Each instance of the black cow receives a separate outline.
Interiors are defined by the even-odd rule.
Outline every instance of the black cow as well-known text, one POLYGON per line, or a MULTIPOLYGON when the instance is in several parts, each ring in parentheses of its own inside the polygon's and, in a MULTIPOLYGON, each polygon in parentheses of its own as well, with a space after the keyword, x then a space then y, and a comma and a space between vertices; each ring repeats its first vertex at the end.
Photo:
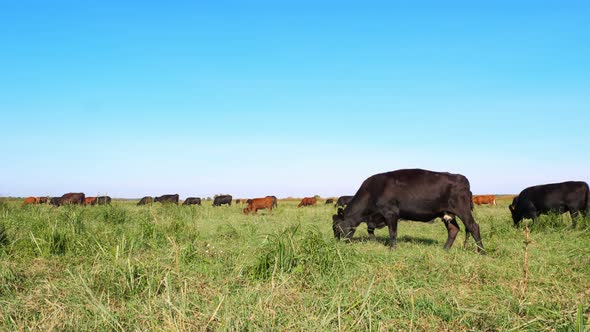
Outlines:
MULTIPOLYGON (((276 208, 278 206, 277 201, 277 197, 273 195, 274 196, 265 196, 267 197, 271 197, 273 201, 272 206, 274 208, 276 208)), ((248 203, 250 203, 249 201, 248 203)))
POLYGON ((84 205, 85 199, 85 194, 83 193, 67 193, 63 195, 62 195, 59 200, 59 205, 84 205))
POLYGON ((235 202, 236 204, 240 204, 241 203, 241 199, 236 199, 235 202))
POLYGON ((171 203, 178 204, 179 200, 179 195, 177 194, 169 194, 160 196, 154 198, 154 202, 167 203, 171 203))
POLYGON ((344 207, 349 204, 350 201, 352 200, 353 196, 340 196, 337 201, 335 205, 337 207, 342 206, 340 207, 344 207))
POLYGON ((540 185, 529 187, 520 192, 520 194, 514 198, 512 203, 509 207, 513 218, 514 226, 518 226, 521 220, 525 218, 529 218, 535 220, 539 215, 551 212, 563 213, 570 212, 572 220, 572 227, 576 227, 576 220, 579 215, 585 216, 590 210, 590 196, 588 183, 584 182, 569 181, 567 182, 540 185))
POLYGON ((213 206, 221 206, 222 204, 226 204, 230 206, 231 206, 232 198, 232 196, 230 195, 219 195, 214 198, 213 206))
POLYGON ((141 205, 152 204, 154 200, 153 197, 149 196, 146 196, 142 198, 137 204, 139 206, 141 205))
POLYGON ((475 221, 472 214, 472 195, 469 182, 465 176, 458 174, 444 173, 418 169, 403 169, 395 171, 373 175, 365 180, 353 198, 345 209, 339 208, 337 214, 333 216, 333 230, 336 238, 344 237, 351 239, 357 226, 363 222, 367 222, 371 228, 387 225, 389 230, 391 248, 395 248, 397 239, 397 225, 400 218, 417 221, 427 222, 437 217, 441 218, 444 222, 448 232, 448 237, 444 246, 445 250, 451 247, 459 230, 455 217, 459 217, 466 228, 466 242, 470 233, 474 237, 478 252, 485 254, 478 225, 475 221))
POLYGON ((193 197, 187 197, 183 203, 183 205, 201 205, 201 198, 193 197))
POLYGON ((57 206, 55 207, 60 206, 60 201, 61 197, 51 197, 49 201, 50 205, 57 206))
POLYGON ((112 200, 110 196, 99 196, 97 197, 96 198, 96 204, 101 205, 106 205, 111 204, 111 202, 112 200))
POLYGON ((326 199, 325 205, 326 204, 334 204, 334 200, 332 199, 326 199))

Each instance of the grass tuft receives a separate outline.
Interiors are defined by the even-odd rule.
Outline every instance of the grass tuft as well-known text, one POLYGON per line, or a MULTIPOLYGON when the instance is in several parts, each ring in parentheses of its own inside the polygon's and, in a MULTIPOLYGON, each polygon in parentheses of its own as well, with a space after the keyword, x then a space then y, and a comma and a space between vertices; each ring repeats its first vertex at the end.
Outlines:
POLYGON ((9 245, 10 241, 9 241, 5 225, 3 224, 5 223, 0 223, 0 247, 3 247, 9 245))
POLYGON ((295 225, 267 237, 263 245, 259 248, 255 264, 250 269, 252 278, 258 280, 265 280, 278 273, 295 273, 305 276, 317 274, 324 277, 338 275, 348 267, 353 268, 356 255, 352 247, 340 244, 332 239, 327 240, 323 234, 317 229, 311 229, 303 233, 299 224, 295 225))
POLYGON ((121 224, 126 222, 128 218, 126 209, 113 205, 103 206, 99 207, 102 219, 105 223, 114 224, 121 224))

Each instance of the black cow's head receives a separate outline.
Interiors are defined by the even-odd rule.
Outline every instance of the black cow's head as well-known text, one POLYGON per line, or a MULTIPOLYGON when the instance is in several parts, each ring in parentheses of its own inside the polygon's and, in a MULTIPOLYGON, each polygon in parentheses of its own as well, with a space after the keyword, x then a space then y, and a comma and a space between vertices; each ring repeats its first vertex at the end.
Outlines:
POLYGON ((514 198, 512 204, 508 206, 511 213, 515 228, 516 227, 517 227, 519 223, 522 218, 520 216, 518 212, 517 205, 518 207, 518 196, 514 198))
POLYGON ((345 218, 343 209, 339 208, 336 214, 332 216, 333 222, 333 229, 335 238, 340 239, 341 237, 345 237, 350 240, 352 238, 355 231, 355 227, 353 227, 349 221, 345 218))

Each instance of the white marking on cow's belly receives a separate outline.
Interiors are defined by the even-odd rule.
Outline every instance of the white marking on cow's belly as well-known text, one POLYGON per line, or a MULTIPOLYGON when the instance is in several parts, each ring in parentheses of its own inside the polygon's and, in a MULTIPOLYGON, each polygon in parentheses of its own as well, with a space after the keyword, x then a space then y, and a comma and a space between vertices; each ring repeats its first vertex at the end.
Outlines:
POLYGON ((447 222, 448 222, 454 219, 454 215, 446 213, 445 213, 443 217, 443 220, 447 222))

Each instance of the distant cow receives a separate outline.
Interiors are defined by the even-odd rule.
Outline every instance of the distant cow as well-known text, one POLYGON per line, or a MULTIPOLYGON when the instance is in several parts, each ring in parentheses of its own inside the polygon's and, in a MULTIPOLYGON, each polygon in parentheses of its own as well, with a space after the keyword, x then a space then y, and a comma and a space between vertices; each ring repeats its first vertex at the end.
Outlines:
POLYGON ((570 212, 572 220, 572 226, 576 227, 576 220, 579 214, 583 216, 590 212, 590 193, 588 184, 584 182, 571 181, 567 182, 540 185, 529 187, 520 192, 520 194, 514 198, 512 204, 509 206, 515 227, 519 224, 522 219, 527 218, 535 220, 539 215, 551 212, 563 213, 570 212))
POLYGON ((49 201, 50 205, 55 206, 60 206, 60 201, 61 197, 51 197, 49 201))
POLYGON ((247 207, 243 209, 243 214, 247 214, 252 211, 255 215, 258 210, 263 209, 268 209, 271 213, 274 205, 274 201, 272 197, 268 196, 264 198, 259 198, 251 199, 251 200, 247 207))
POLYGON ((39 197, 39 204, 45 204, 49 203, 50 198, 48 197, 39 197))
POLYGON ((154 198, 154 202, 167 203, 171 203, 178 204, 179 200, 179 195, 177 194, 169 194, 160 196, 154 198))
POLYGON ((87 205, 95 205, 96 203, 97 198, 95 197, 85 197, 84 204, 87 205))
POLYGON ((344 207, 352 200, 353 196, 340 196, 337 201, 335 205, 337 207, 344 207))
POLYGON ((62 195, 59 201, 59 205, 83 205, 85 200, 85 194, 83 193, 69 193, 62 195))
POLYGON ((308 206, 315 206, 317 202, 317 199, 314 197, 307 197, 303 198, 297 207, 308 206))
POLYGON ((473 203, 477 205, 487 204, 496 205, 496 197, 493 195, 474 195, 472 199, 473 203))
POLYGON ((231 206, 232 198, 232 196, 230 195, 219 195, 214 198, 213 206, 220 206, 224 204, 231 206))
POLYGON ((138 206, 143 205, 152 204, 154 200, 153 197, 149 196, 144 196, 137 204, 138 206))
POLYGON ((27 197, 23 202, 22 206, 33 204, 39 204, 39 198, 37 197, 27 197))
POLYGON ((201 198, 193 197, 189 197, 184 200, 183 205, 201 205, 201 198))
POLYGON ((112 200, 110 196, 98 196, 96 199, 96 204, 101 205, 110 205, 112 200))
POLYGON ((478 225, 474 220, 471 210, 472 202, 469 182, 465 176, 458 174, 435 172, 419 169, 404 169, 375 175, 366 179, 345 209, 339 208, 337 214, 333 216, 333 230, 336 238, 344 237, 351 239, 358 225, 363 222, 367 222, 372 228, 387 225, 389 229, 390 241, 390 247, 395 248, 397 240, 397 225, 400 218, 417 221, 427 222, 437 217, 442 218, 448 232, 448 238, 443 248, 447 249, 451 247, 459 230, 455 217, 459 217, 466 228, 468 233, 472 235, 476 242, 478 252, 485 254, 478 225))
POLYGON ((326 204, 334 204, 334 200, 332 199, 326 199, 325 205, 326 204))
POLYGON ((273 208, 276 208, 278 206, 277 202, 277 198, 278 197, 274 196, 270 195, 272 196, 265 196, 268 197, 272 198, 273 202, 273 208))
POLYGON ((236 199, 235 202, 236 204, 240 204, 241 203, 241 199, 236 199))

